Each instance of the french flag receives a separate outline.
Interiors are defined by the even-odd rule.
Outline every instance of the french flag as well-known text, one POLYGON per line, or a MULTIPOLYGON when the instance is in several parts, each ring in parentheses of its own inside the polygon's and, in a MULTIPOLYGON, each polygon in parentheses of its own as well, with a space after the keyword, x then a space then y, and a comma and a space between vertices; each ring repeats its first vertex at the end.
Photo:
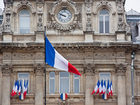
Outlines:
POLYGON ((74 73, 81 76, 81 75, 77 69, 71 64, 61 55, 57 52, 51 44, 45 34, 45 63, 46 63, 51 66, 58 69, 74 73))
POLYGON ((22 91, 22 81, 20 80, 18 92, 19 97, 20 96, 22 91))
POLYGON ((103 90, 103 94, 105 94, 106 90, 106 80, 104 80, 103 90))
POLYGON ((19 88, 19 82, 20 81, 16 80, 14 85, 13 88, 12 93, 11 91, 11 96, 15 96, 16 95, 19 88))
POLYGON ((98 79, 97 85, 96 86, 91 94, 95 94, 94 93, 98 94, 99 92, 100 81, 98 79))
POLYGON ((60 96, 61 100, 65 101, 68 97, 69 96, 65 93, 62 93, 60 96))
POLYGON ((110 89, 109 93, 112 97, 113 95, 113 91, 112 84, 112 80, 110 84, 110 89))
POLYGON ((99 87, 99 95, 102 95, 103 93, 103 80, 101 80, 101 83, 99 87))
POLYGON ((24 81, 23 94, 25 100, 26 96, 28 88, 28 80, 26 81, 24 81))

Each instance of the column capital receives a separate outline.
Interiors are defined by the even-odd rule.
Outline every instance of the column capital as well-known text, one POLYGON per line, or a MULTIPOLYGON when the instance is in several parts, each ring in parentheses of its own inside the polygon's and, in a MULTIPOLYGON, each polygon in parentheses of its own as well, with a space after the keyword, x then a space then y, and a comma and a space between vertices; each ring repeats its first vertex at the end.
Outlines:
POLYGON ((36 64, 34 65, 35 73, 35 74, 39 76, 42 75, 43 75, 45 67, 44 64, 36 64))
POLYGON ((117 64, 115 65, 116 67, 116 73, 119 75, 125 75, 127 68, 126 64, 117 64))
POLYGON ((2 74, 5 75, 10 75, 12 71, 12 65, 6 64, 4 65, 2 65, 2 74))
POLYGON ((84 73, 87 75, 93 75, 95 72, 95 64, 89 63, 85 64, 84 65, 84 73))

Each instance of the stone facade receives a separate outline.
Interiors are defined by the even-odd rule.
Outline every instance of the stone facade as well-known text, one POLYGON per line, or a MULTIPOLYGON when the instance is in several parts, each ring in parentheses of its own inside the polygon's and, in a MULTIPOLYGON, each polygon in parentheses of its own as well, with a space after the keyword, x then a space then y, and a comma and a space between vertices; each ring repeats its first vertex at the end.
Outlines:
POLYGON ((4 0, 5 5, 4 14, 4 18, 2 26, 0 26, 0 105, 44 105, 45 99, 44 91, 45 89, 44 68, 46 71, 46 101, 47 105, 131 105, 132 96, 131 91, 131 52, 135 51, 136 54, 134 63, 135 71, 134 77, 135 83, 134 93, 135 97, 135 105, 140 105, 140 79, 139 72, 140 68, 139 63, 140 54, 139 50, 140 48, 139 44, 133 44, 131 40, 131 34, 127 31, 128 27, 125 16, 125 12, 124 8, 125 0, 4 0), (74 93, 73 84, 73 79, 74 75, 70 72, 70 88, 67 101, 61 101, 60 98, 59 87, 60 89, 59 78, 60 80, 59 72, 63 72, 61 70, 57 70, 49 66, 45 66, 44 61, 44 26, 46 26, 46 30, 47 36, 50 41, 58 52, 64 56, 67 59, 79 70, 82 75, 80 78, 80 92, 77 94, 74 93), (92 92, 97 82, 100 78, 100 73, 106 73, 110 73, 110 78, 113 84, 113 93, 114 95, 107 100, 103 100, 101 96, 97 95, 91 95, 91 91, 92 92), (17 96, 11 97, 10 93, 12 90, 14 82, 18 77, 18 73, 29 73, 29 91, 25 100, 20 101, 17 96), (20 33, 20 14, 19 16, 21 10, 28 10, 30 18, 30 32, 23 34, 20 33), (109 16, 109 33, 100 33, 99 22, 99 16, 102 9, 108 10, 109 16), (65 8, 69 10, 71 14, 71 19, 66 23, 61 22, 57 16, 60 10, 65 8), (49 74, 51 71, 55 71, 55 94, 49 94, 49 74))

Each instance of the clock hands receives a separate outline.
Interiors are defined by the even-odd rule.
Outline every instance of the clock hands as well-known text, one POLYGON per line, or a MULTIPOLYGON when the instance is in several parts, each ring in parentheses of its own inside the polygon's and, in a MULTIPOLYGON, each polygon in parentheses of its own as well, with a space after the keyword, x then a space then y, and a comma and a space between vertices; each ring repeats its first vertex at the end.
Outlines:
POLYGON ((60 14, 60 15, 65 17, 67 16, 61 13, 60 14))

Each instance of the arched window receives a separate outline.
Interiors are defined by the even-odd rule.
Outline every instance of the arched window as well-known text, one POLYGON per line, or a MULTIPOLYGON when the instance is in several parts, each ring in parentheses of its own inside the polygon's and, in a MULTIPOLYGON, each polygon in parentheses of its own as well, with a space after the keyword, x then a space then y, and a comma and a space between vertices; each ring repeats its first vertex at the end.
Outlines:
POLYGON ((109 33, 109 11, 105 9, 102 9, 99 14, 99 32, 102 33, 109 33))
POLYGON ((24 9, 25 10, 21 10, 19 14, 19 28, 20 34, 26 34, 30 32, 30 15, 29 11, 24 9))

